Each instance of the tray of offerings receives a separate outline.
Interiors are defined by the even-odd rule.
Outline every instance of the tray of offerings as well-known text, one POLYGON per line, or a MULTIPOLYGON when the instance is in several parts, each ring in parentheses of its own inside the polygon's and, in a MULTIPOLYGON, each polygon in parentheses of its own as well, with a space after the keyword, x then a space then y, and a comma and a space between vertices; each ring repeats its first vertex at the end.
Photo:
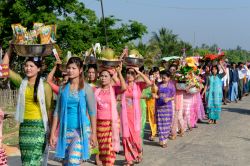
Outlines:
POLYGON ((98 59, 97 62, 98 66, 104 67, 107 68, 115 68, 119 66, 121 62, 121 61, 117 59, 109 60, 98 59))
POLYGON ((130 57, 125 57, 125 59, 124 60, 126 65, 128 66, 139 67, 143 66, 144 62, 144 59, 140 58, 130 57))
POLYGON ((52 54, 52 52, 54 45, 55 44, 51 43, 49 44, 29 44, 31 45, 23 44, 12 44, 13 47, 15 52, 20 56, 26 57, 43 56, 47 56, 52 54))
POLYGON ((191 94, 194 94, 199 92, 199 89, 195 87, 191 87, 193 88, 190 88, 187 92, 191 94))

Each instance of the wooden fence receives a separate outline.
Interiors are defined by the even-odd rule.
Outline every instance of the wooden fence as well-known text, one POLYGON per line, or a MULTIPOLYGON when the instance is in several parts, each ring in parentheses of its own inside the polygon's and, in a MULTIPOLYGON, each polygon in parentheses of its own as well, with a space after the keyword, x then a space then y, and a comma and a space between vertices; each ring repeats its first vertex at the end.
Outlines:
POLYGON ((7 109, 15 109, 17 100, 18 90, 14 90, 6 89, 7 90, 0 89, 0 107, 7 109))

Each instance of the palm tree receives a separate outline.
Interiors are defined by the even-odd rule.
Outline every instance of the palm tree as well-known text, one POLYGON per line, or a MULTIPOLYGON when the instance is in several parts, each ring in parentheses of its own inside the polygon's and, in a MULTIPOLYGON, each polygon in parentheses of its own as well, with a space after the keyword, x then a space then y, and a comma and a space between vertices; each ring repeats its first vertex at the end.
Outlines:
POLYGON ((161 58, 157 55, 159 55, 161 51, 157 48, 159 47, 153 47, 156 45, 152 45, 146 44, 141 41, 138 41, 140 42, 136 45, 130 45, 131 48, 136 48, 144 58, 144 64, 145 66, 150 68, 154 66, 158 61, 161 58))
POLYGON ((153 31, 153 35, 150 41, 151 45, 153 45, 157 46, 160 50, 162 55, 168 55, 166 56, 173 54, 175 51, 175 47, 178 42, 178 35, 174 34, 173 34, 172 30, 169 30, 165 28, 161 28, 158 33, 154 32, 153 31))

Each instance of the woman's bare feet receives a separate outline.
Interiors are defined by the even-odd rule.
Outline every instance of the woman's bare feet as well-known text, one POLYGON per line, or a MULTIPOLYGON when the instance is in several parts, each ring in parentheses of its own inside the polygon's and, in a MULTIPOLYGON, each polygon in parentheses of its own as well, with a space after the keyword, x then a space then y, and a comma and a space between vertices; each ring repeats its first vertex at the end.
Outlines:
POLYGON ((171 140, 175 140, 177 136, 175 135, 171 135, 169 139, 171 140))

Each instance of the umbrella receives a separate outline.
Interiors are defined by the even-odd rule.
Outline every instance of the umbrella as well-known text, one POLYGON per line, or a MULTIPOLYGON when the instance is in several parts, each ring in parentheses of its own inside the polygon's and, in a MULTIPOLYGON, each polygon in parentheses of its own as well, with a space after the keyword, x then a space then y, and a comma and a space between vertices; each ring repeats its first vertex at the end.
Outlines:
POLYGON ((180 58, 179 56, 171 56, 167 57, 163 57, 162 60, 168 61, 177 59, 181 59, 180 58))

